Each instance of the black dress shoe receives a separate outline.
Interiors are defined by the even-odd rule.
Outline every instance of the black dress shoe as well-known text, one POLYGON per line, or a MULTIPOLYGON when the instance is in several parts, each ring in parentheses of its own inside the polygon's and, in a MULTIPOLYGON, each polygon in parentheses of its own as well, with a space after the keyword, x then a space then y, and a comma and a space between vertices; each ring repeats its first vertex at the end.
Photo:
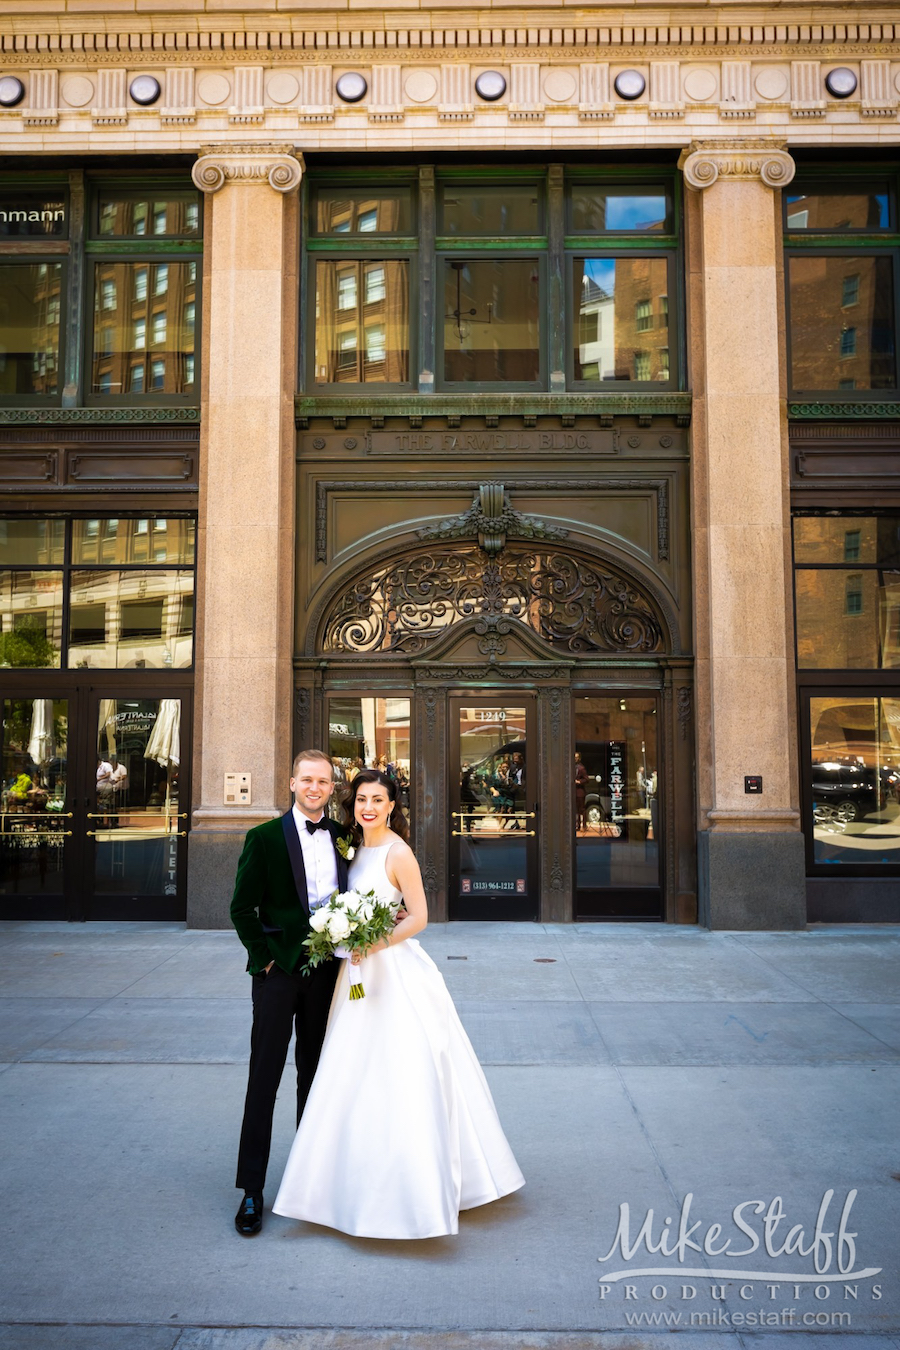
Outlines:
POLYGON ((247 1192, 244 1197, 235 1216, 235 1228, 240 1235, 248 1237, 258 1234, 262 1229, 263 1197, 262 1193, 251 1193, 247 1192))

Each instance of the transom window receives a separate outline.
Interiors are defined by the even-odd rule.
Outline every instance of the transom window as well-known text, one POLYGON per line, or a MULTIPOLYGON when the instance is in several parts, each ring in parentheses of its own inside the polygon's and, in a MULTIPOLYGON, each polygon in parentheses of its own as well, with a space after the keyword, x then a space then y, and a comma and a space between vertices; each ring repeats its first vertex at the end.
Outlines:
POLYGON ((651 181, 559 166, 525 169, 424 167, 417 173, 395 170, 366 186, 357 173, 308 178, 306 378, 309 391, 377 385, 387 389, 555 389, 563 371, 569 388, 679 387, 678 342, 670 333, 670 299, 673 317, 679 243, 676 174, 668 172, 651 181), (557 294, 561 278, 567 299, 557 294))

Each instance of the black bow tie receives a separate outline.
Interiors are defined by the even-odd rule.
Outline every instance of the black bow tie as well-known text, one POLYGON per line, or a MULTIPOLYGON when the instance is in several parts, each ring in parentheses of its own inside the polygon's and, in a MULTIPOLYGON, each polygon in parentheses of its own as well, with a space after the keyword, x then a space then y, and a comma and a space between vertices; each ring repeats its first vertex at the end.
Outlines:
POLYGON ((306 821, 306 828, 309 833, 313 834, 318 830, 328 830, 328 824, 326 818, 322 817, 319 821, 315 822, 308 819, 306 821))

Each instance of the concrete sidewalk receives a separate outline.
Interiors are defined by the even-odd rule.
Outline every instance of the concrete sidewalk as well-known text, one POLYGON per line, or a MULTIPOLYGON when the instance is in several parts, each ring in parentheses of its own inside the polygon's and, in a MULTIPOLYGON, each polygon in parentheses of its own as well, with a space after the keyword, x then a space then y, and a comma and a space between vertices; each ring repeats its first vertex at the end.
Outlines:
MULTIPOLYGON (((435 925, 422 938, 449 986, 484 1067, 528 1185, 513 1197, 462 1216, 459 1237, 406 1244, 356 1239, 268 1214, 262 1235, 248 1242, 233 1232, 233 1173, 248 1054, 249 983, 236 937, 167 925, 50 925, 0 924, 0 1131, 5 1175, 0 1350, 549 1350, 777 1347, 799 1338, 804 1350, 900 1350, 900 1000, 900 930, 890 927, 827 927, 800 933, 728 933, 650 925, 435 925), (651 1246, 670 1233, 663 1250, 610 1251, 626 1201, 632 1245, 648 1210, 653 1209, 651 1246), (762 1211, 780 1195, 785 1216, 769 1238, 776 1252, 796 1224, 802 1249, 771 1256, 764 1247, 762 1211), (693 1237, 717 1254, 672 1251, 687 1194, 693 1237), (827 1191, 834 1192, 822 1221, 818 1271, 810 1245, 827 1191), (837 1253, 840 1212, 855 1189, 845 1242, 837 1253)), ((268 1199, 273 1195, 293 1135, 287 1078, 278 1105, 268 1199)))

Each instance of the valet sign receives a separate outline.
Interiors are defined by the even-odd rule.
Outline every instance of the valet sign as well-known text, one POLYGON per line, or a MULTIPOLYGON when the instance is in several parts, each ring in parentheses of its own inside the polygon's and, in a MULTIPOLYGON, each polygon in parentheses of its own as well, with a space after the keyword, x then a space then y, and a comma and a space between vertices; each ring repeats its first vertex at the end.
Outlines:
POLYGON ((608 1251, 597 1259, 607 1268, 599 1281, 600 1300, 610 1302, 618 1295, 626 1305, 648 1295, 653 1302, 690 1303, 699 1298, 728 1306, 705 1311, 625 1313, 627 1325, 835 1327, 852 1325, 850 1308, 882 1299, 882 1285, 874 1281, 883 1268, 859 1262, 856 1241, 860 1234, 851 1227, 851 1213, 858 1191, 852 1188, 841 1198, 831 1189, 825 1190, 813 1219, 790 1214, 781 1196, 740 1200, 722 1222, 692 1215, 694 1196, 689 1192, 682 1201, 680 1214, 657 1219, 652 1208, 633 1220, 628 1202, 620 1203, 617 1227, 608 1251), (762 1305, 755 1309, 740 1308, 751 1300, 762 1305), (822 1307, 830 1301, 844 1311, 822 1307))

